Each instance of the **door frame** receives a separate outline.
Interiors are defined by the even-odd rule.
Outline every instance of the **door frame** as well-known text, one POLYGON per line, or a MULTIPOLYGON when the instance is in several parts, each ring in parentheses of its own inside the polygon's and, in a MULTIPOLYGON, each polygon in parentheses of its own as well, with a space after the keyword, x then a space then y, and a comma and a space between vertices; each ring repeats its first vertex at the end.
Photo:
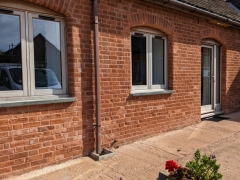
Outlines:
MULTIPOLYGON (((211 50, 211 55, 210 59, 211 57, 210 66, 210 76, 209 74, 210 82, 210 87, 211 89, 210 94, 211 96, 210 100, 210 104, 208 105, 206 105, 202 106, 201 104, 201 113, 204 112, 213 112, 214 105, 213 101, 214 103, 214 93, 215 95, 214 90, 215 90, 214 87, 213 76, 214 76, 213 72, 214 74, 214 47, 207 45, 202 45, 201 48, 207 48, 211 50)), ((202 62, 202 52, 201 54, 201 64, 202 62)), ((202 70, 202 65, 201 67, 201 72, 202 70)), ((201 92, 202 94, 202 90, 201 88, 201 92)), ((202 77, 202 72, 201 75, 202 77)), ((202 81, 200 82, 202 83, 202 81)), ((200 85, 202 86, 202 84, 200 85)), ((201 96, 202 98, 202 95, 201 96)))
MULTIPOLYGON (((221 88, 222 88, 221 83, 222 78, 221 74, 222 70, 222 49, 221 44, 220 44, 217 42, 216 41, 207 39, 202 42, 201 48, 203 47, 210 48, 212 52, 211 56, 212 60, 211 65, 211 103, 210 105, 201 106, 201 114, 205 114, 209 113, 213 114, 217 114, 221 113, 221 88), (219 101, 220 103, 217 103, 217 61, 217 47, 219 47, 219 71, 218 69, 219 73, 219 91, 218 89, 219 101)), ((201 64, 202 62, 202 52, 201 54, 201 64)), ((202 67, 201 66, 201 70, 202 72, 202 67)), ((201 72, 201 75, 202 77, 202 73, 201 72)), ((201 92, 202 94, 202 89, 201 92)))

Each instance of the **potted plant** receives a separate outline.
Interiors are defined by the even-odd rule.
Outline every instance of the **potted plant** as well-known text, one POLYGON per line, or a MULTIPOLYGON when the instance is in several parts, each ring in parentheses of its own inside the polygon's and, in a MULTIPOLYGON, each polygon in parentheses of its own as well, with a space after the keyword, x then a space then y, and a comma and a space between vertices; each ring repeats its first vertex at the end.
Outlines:
POLYGON ((169 177, 166 179, 179 180, 220 180, 222 177, 222 173, 221 175, 218 171, 221 165, 217 165, 215 155, 212 155, 209 157, 205 155, 201 155, 200 150, 197 150, 195 153, 194 159, 188 162, 187 162, 185 167, 179 166, 178 166, 176 162, 172 160, 166 161, 165 168, 169 173, 169 177))

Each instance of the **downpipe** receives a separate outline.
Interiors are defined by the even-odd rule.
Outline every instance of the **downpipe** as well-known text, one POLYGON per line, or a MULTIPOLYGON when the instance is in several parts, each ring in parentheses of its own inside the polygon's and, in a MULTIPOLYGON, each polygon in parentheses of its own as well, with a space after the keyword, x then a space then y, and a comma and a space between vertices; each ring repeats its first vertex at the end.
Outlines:
POLYGON ((101 113, 100 94, 100 71, 99 52, 99 33, 98 14, 98 0, 93 0, 93 21, 94 29, 94 51, 95 69, 95 97, 96 115, 96 153, 99 154, 100 154, 102 150, 101 149, 101 113))

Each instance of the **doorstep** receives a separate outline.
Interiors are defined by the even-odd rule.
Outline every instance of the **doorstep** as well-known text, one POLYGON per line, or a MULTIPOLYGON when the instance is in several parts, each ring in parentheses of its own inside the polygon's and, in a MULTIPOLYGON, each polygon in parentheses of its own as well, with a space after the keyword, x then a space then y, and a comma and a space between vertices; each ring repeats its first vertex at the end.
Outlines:
POLYGON ((222 115, 224 113, 221 111, 217 112, 213 112, 205 113, 201 114, 201 118, 204 118, 218 115, 222 115))

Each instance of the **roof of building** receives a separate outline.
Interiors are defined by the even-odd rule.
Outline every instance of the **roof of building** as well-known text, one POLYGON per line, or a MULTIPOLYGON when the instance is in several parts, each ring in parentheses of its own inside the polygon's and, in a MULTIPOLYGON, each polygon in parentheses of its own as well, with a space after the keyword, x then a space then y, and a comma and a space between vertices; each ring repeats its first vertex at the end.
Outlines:
POLYGON ((240 8, 240 1, 238 0, 217 0, 177 0, 183 3, 191 5, 207 11, 224 17, 227 18, 240 22, 240 11, 235 7, 233 7, 238 5, 240 8))
MULTIPOLYGON (((216 15, 223 17, 233 21, 240 22, 240 0, 165 0, 166 5, 167 4, 170 3, 174 1, 176 2, 176 1, 183 4, 198 8, 200 9, 216 15)), ((157 3, 160 3, 161 0, 151 0, 157 3)))

